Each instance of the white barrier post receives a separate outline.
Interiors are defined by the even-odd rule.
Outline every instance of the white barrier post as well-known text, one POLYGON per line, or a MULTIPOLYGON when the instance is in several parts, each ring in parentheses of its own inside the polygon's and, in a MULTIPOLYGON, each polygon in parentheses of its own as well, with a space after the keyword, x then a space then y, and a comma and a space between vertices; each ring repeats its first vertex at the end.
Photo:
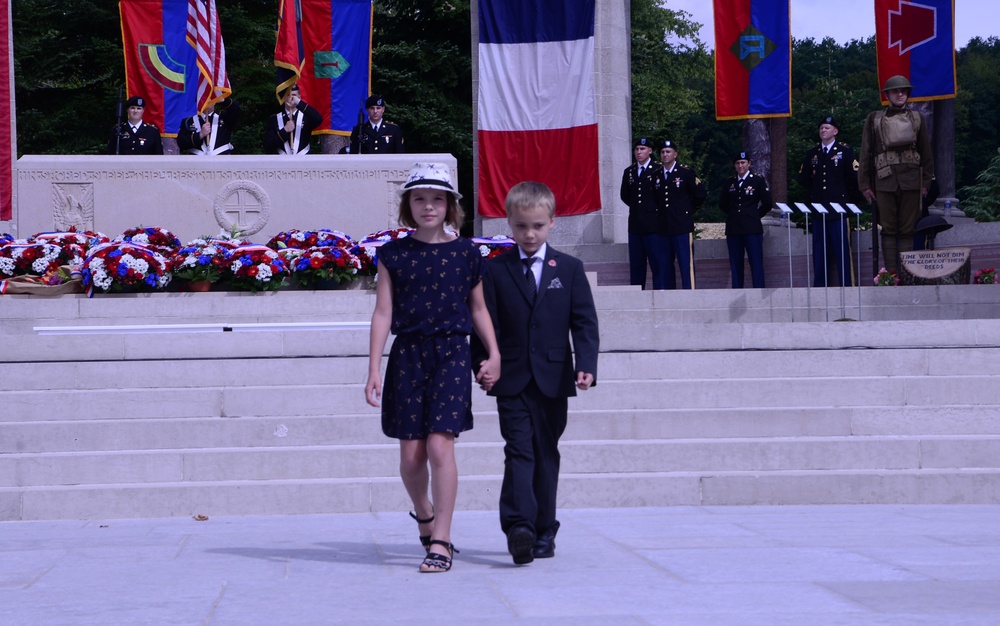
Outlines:
POLYGON ((806 244, 806 255, 807 259, 806 263, 807 281, 807 321, 810 321, 811 303, 811 292, 812 280, 810 270, 810 263, 811 253, 810 249, 811 235, 809 228, 809 216, 811 212, 810 208, 805 203, 796 202, 795 205, 805 216, 806 244))
POLYGON ((791 321, 795 322, 794 305, 794 294, 793 289, 794 285, 793 278, 792 250, 791 241, 791 215, 793 211, 786 203, 777 202, 775 204, 787 219, 782 220, 786 225, 786 230, 788 245, 789 273, 789 288, 791 315, 791 321))
MULTIPOLYGON (((861 209, 854 204, 850 203, 845 204, 849 210, 855 214, 857 222, 858 242, 858 250, 857 254, 858 258, 858 321, 861 321, 861 299, 862 295, 861 288, 861 265, 860 226, 861 209)), ((873 237, 877 235, 873 224, 872 235, 873 237)))
MULTIPOLYGON (((826 215, 828 211, 824 205, 820 203, 812 203, 812 207, 821 215, 816 219, 817 227, 822 220, 823 258, 824 282, 824 289, 826 312, 826 321, 829 321, 829 312, 828 273, 827 258, 828 258, 826 230, 826 215)), ((815 262, 814 264, 814 273, 815 271, 815 262)))
MULTIPOLYGON (((830 203, 831 208, 838 214, 838 225, 844 232, 840 234, 849 238, 849 233, 843 223, 846 210, 839 203, 830 203)), ((841 285, 841 319, 846 318, 846 295, 845 284, 847 277, 846 272, 845 275, 840 281, 841 285)), ((838 264, 838 276, 842 268, 842 264, 838 264)), ((849 220, 848 218, 846 226, 849 226, 849 220)), ((843 244, 841 243, 841 249, 843 244)))

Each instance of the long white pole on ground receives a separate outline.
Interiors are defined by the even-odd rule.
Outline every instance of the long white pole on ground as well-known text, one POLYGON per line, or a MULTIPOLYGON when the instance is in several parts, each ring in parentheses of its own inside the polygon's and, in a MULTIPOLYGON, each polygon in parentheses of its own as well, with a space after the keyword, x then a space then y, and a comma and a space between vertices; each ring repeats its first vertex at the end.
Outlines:
POLYGON ((776 202, 775 204, 781 212, 783 217, 788 219, 781 220, 786 224, 788 247, 789 271, 789 290, 791 317, 791 321, 795 322, 795 313, 793 271, 792 257, 791 234, 792 221, 791 220, 792 209, 786 203, 776 202))
MULTIPOLYGON (((844 226, 844 218, 846 211, 843 206, 837 203, 830 203, 830 205, 838 215, 838 223, 839 239, 850 236, 844 226)), ((841 319, 846 318, 846 289, 845 285, 847 278, 846 271, 840 281, 841 285, 840 296, 841 294, 841 319)), ((840 271, 844 268, 842 259, 838 264, 838 276, 840 276, 840 271)), ((841 250, 843 250, 843 242, 840 243, 841 250)), ((849 217, 845 225, 849 226, 849 217)))
MULTIPOLYGON (((809 259, 811 258, 810 247, 811 237, 809 227, 809 215, 811 212, 810 208, 805 203, 796 202, 795 205, 805 216, 805 230, 807 235, 806 240, 806 254, 807 292, 807 321, 811 321, 811 291, 812 281, 810 269, 810 263, 809 259)), ((812 264, 814 265, 814 259, 812 264)))
MULTIPOLYGON (((862 295, 861 288, 861 249, 860 240, 861 232, 860 225, 861 209, 854 204, 850 203, 845 204, 849 210, 855 214, 857 222, 858 242, 858 249, 857 253, 858 261, 858 272, 857 276, 858 290, 858 321, 861 321, 861 299, 862 295)), ((874 224, 873 224, 872 237, 876 236, 874 224)))
POLYGON ((823 258, 824 281, 823 285, 824 289, 826 311, 825 312, 825 320, 829 322, 829 291, 828 278, 829 274, 827 264, 828 253, 827 249, 826 226, 826 215, 828 211, 824 205, 820 203, 812 203, 812 207, 821 215, 817 218, 817 224, 816 228, 819 228, 820 222, 822 222, 823 258))
POLYGON ((317 331, 369 330, 370 322, 364 322, 312 322, 290 323, 253 323, 233 324, 223 323, 173 324, 128 325, 108 326, 70 326, 34 327, 33 330, 40 335, 101 334, 144 334, 169 333, 249 332, 317 331))

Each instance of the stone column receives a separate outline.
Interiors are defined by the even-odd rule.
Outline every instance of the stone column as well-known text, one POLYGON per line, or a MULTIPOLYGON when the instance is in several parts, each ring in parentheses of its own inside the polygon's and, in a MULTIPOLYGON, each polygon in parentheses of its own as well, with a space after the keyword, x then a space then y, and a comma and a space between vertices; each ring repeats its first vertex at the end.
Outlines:
MULTIPOLYGON (((583 244, 627 243, 627 208, 618 197, 621 171, 631 163, 630 1, 597 0, 595 20, 595 104, 598 121, 600 186, 603 209, 586 215, 561 217, 549 238, 554 245, 566 248, 583 244)), ((473 118, 474 129, 478 129, 478 2, 471 2, 473 118)), ((475 232, 487 236, 507 233, 506 221, 502 219, 482 219, 476 211, 475 232)), ((478 140, 474 135, 474 179, 478 187, 478 140)), ((479 195, 477 187, 473 196, 479 195)))
POLYGON ((599 127, 599 152, 601 183, 603 243, 628 243, 628 209, 619 196, 622 170, 632 162, 631 111, 631 1, 597 0, 595 35, 596 102, 599 127))
POLYGON ((933 117, 934 121, 932 138, 935 166, 935 174, 939 189, 939 195, 937 200, 930 210, 932 214, 945 214, 945 202, 950 201, 952 206, 951 217, 965 217, 964 213, 958 209, 958 201, 956 194, 955 142, 954 99, 949 98, 935 101, 933 105, 933 117))

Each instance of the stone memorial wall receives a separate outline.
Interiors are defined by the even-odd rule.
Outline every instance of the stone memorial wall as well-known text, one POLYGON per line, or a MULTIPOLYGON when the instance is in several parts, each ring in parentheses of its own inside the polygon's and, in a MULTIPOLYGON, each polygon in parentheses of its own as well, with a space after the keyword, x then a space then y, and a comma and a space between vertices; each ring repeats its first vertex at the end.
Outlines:
POLYGON ((398 197, 396 193, 415 162, 444 162, 452 168, 453 179, 457 179, 457 160, 450 154, 363 155, 313 155, 282 157, 271 155, 232 155, 217 157, 167 156, 122 157, 118 156, 23 156, 15 168, 14 217, 9 230, 18 237, 27 237, 39 232, 70 229, 95 230, 112 237, 134 226, 155 226, 167 228, 184 241, 237 228, 250 240, 263 243, 282 230, 332 228, 359 239, 375 231, 397 226, 398 197))

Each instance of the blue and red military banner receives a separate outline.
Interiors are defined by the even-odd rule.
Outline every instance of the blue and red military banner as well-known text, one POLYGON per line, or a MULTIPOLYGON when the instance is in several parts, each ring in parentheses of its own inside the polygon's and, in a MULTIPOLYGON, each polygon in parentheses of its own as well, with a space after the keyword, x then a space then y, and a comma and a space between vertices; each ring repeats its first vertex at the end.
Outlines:
POLYGON ((121 0, 119 4, 125 61, 127 92, 128 96, 143 96, 147 102, 142 120, 156 125, 164 136, 174 137, 184 118, 191 116, 230 93, 221 34, 213 1, 199 0, 121 0), (214 47, 201 53, 197 48, 200 40, 214 47), (192 11, 205 13, 201 16, 192 15, 192 31, 188 30, 189 15, 192 11), (199 27, 205 30, 199 34, 199 27), (211 84, 206 83, 213 76, 211 84), (202 95, 199 103, 199 89, 202 95))
POLYGON ((555 194, 557 215, 583 214, 601 209, 599 180, 598 131, 595 97, 594 44, 595 0, 478 0, 479 38, 478 152, 479 160, 478 212, 485 217, 505 217, 504 199, 510 187, 527 179, 547 184, 555 194))
POLYGON ((774 117, 786 117, 791 115, 791 57, 790 0, 713 0, 715 32, 716 117, 721 120, 774 117))
POLYGON ((954 0, 875 0, 876 41, 879 85, 883 86, 889 77, 899 75, 907 77, 913 86, 910 98, 914 101, 954 98, 957 90, 954 26, 954 0))
POLYGON ((323 114, 323 125, 313 133, 349 135, 357 120, 357 116, 370 92, 373 0, 282 0, 279 12, 274 64, 277 68, 276 97, 281 101, 287 88, 297 82, 303 100, 323 114))
POLYGON ((283 103, 287 89, 296 84, 300 77, 305 61, 305 50, 302 32, 302 11, 301 0, 279 0, 279 4, 276 31, 276 42, 274 54, 274 64, 277 69, 277 74, 275 92, 279 104, 283 103))
POLYGON ((0 65, 0 221, 13 220, 12 188, 14 156, 15 152, 14 123, 14 115, 12 98, 13 78, 11 71, 13 52, 11 36, 11 22, 10 17, 11 5, 10 0, 0 0, 0 40, 6 52, 4 61, 0 65))

